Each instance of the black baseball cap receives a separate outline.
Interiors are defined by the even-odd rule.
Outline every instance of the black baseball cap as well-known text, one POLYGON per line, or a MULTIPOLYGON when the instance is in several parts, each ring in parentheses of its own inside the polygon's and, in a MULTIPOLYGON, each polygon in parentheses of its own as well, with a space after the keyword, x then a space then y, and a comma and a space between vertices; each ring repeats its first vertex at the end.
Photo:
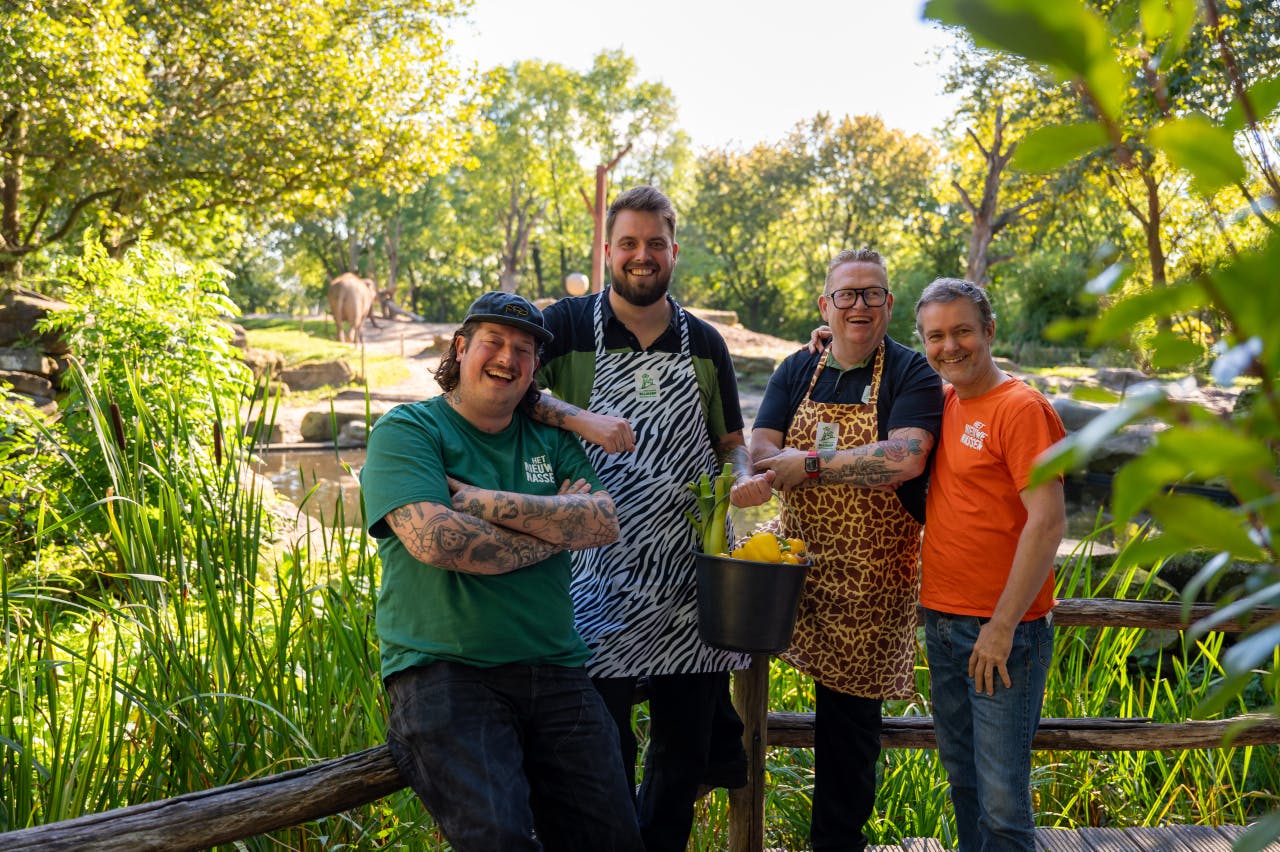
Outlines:
POLYGON ((464 322, 478 321, 491 322, 508 325, 531 333, 541 344, 550 343, 555 337, 545 326, 542 312, 528 300, 516 294, 500 291, 494 291, 485 294, 474 301, 468 310, 464 322))

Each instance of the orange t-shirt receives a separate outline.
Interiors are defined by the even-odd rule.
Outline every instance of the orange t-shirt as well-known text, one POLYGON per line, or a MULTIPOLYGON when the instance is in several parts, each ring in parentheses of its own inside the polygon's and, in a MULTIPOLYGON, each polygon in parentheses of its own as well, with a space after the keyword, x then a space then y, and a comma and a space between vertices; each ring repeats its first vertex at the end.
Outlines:
MULTIPOLYGON (((1041 393, 1017 380, 1007 381, 979 397, 961 401, 950 384, 944 387, 944 414, 929 485, 922 555, 921 605, 950 614, 990 617, 1006 584, 1020 533, 1028 516, 1018 493, 1027 486, 1036 457, 1066 434, 1060 418, 1041 393)), ((1054 606, 1052 571, 1023 619, 1041 618, 1054 606)))

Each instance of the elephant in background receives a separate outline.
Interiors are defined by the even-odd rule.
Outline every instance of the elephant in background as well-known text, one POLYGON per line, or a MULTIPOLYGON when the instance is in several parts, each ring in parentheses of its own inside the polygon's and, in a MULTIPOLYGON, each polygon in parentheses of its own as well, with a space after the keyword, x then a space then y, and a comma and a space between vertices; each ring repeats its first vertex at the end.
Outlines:
POLYGON ((376 328, 377 324, 372 315, 373 308, 378 299, 378 292, 375 282, 370 279, 363 279, 352 273, 348 272, 340 275, 330 282, 328 293, 329 308, 335 323, 337 341, 347 342, 348 338, 344 331, 344 325, 350 327, 350 342, 359 343, 363 341, 362 327, 366 319, 376 328))

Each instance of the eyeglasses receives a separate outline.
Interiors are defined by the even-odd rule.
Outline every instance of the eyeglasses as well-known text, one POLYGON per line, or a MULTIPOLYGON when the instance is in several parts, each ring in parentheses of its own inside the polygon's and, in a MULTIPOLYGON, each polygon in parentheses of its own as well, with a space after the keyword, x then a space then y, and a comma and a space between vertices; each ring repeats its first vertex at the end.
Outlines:
POLYGON ((866 288, 852 288, 833 291, 827 297, 837 309, 847 309, 856 305, 858 298, 861 297, 865 306, 869 308, 881 307, 886 303, 889 293, 887 289, 880 287, 868 287, 866 288))

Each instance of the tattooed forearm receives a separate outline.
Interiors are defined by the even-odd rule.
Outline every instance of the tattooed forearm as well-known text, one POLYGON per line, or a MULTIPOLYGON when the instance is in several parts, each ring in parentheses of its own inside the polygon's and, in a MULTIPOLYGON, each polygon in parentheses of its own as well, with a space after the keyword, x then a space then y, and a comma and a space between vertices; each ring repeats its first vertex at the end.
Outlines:
POLYGON ((600 546, 616 540, 618 533, 616 510, 611 498, 604 492, 585 494, 560 494, 552 496, 525 495, 512 492, 488 491, 482 496, 466 496, 461 492, 454 496, 454 509, 508 529, 538 538, 560 548, 581 549, 600 546))
POLYGON ((388 523, 410 553, 420 561, 443 568, 478 574, 503 574, 545 559, 564 548, 538 538, 499 527, 478 518, 429 503, 415 503, 395 510, 387 515, 388 523))
POLYGON ((819 482, 825 484, 842 483, 874 487, 896 484, 918 476, 923 469, 930 447, 919 437, 892 437, 873 444, 837 451, 824 451, 820 453, 821 471, 819 482))
POLYGON ((568 429, 566 424, 570 418, 579 414, 583 411, 576 406, 558 399, 548 397, 544 395, 534 407, 532 413, 533 418, 542 423, 564 429, 568 429))

